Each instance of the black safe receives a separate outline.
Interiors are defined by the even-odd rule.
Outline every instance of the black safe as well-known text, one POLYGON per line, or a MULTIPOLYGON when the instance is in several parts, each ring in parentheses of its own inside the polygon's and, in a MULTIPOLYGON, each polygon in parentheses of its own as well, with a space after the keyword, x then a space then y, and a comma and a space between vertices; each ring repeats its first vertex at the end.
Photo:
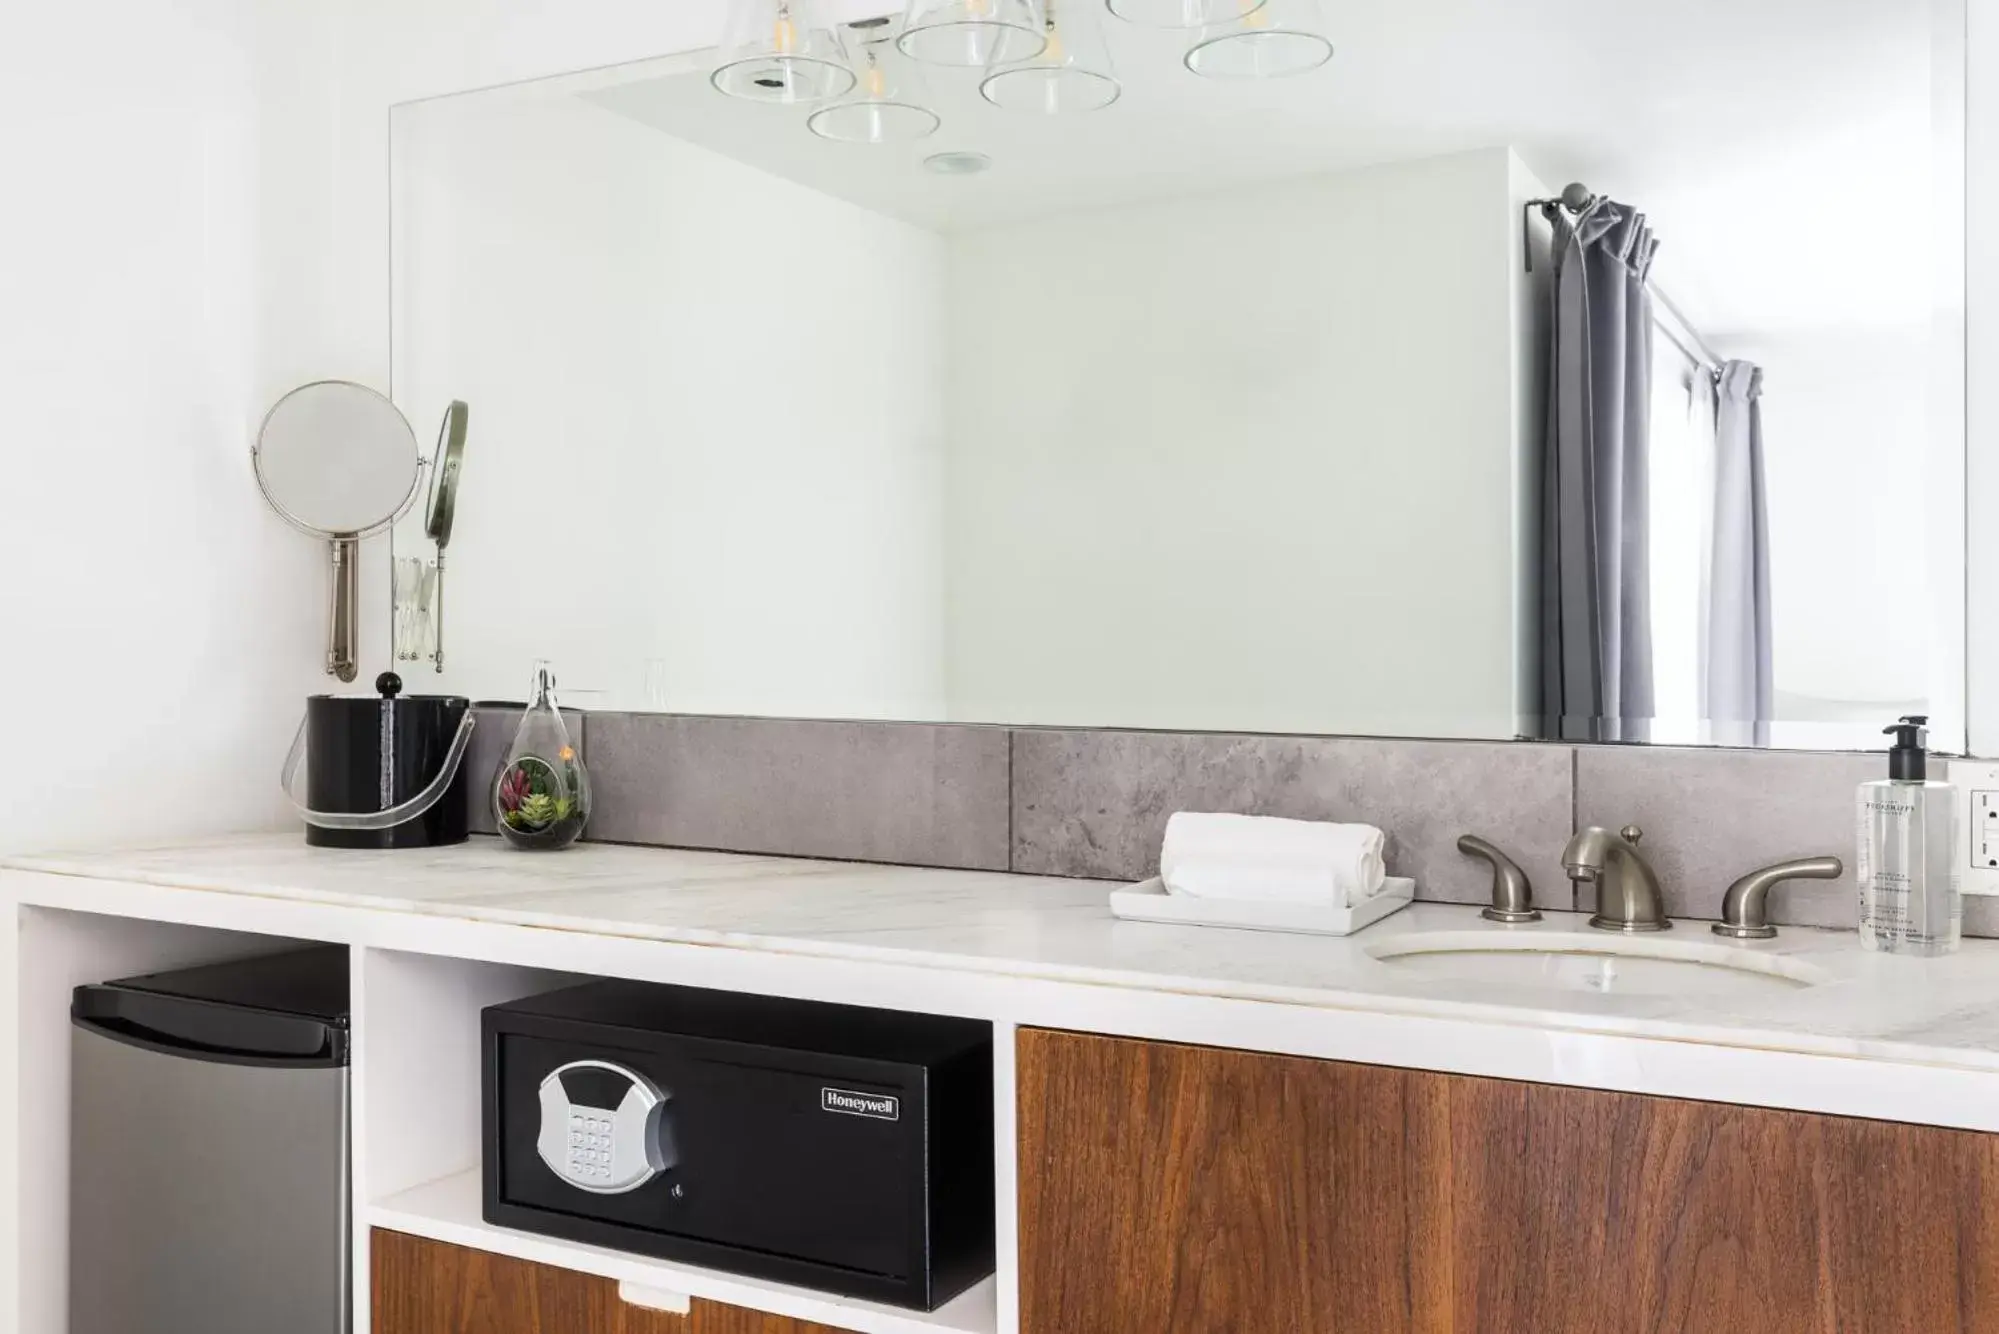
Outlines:
POLYGON ((992 1273, 995 1265, 992 1027, 976 1021, 626 981, 602 981, 490 1008, 483 1011, 484 1217, 489 1223, 925 1310, 932 1310, 992 1273))

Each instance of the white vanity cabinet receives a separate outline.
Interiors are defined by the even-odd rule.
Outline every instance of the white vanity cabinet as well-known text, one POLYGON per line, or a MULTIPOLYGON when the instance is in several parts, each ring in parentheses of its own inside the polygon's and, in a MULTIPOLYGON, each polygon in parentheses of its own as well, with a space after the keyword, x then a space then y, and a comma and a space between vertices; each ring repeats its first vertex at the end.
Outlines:
MULTIPOLYGON (((0 1081, 11 1132, 0 1137, 0 1194, 19 1203, 0 1231, 0 1286, 19 1334, 61 1334, 67 1328, 70 990, 83 982, 326 941, 350 948, 354 1315, 359 1334, 477 1331, 592 1329, 703 1334, 1106 1334, 1209 1331, 1762 1330, 1999 1328, 1999 1217, 1999 1022, 1999 942, 1970 941, 1914 991, 1860 962, 1852 937, 1789 931, 1779 943, 1835 979, 1770 1006, 1673 1004, 1636 1018, 1557 999, 1530 1010, 1423 990, 1366 955, 1367 935, 1340 941, 1115 922, 1101 883, 592 845, 530 860, 486 840, 425 854, 324 854, 283 835, 0 864, 0 1081), (509 1230, 483 1221, 479 1018, 484 1007, 602 976, 977 1018, 994 1026, 995 1275, 930 1313, 509 1230)), ((1475 909, 1418 903, 1376 932, 1477 930, 1475 909)))

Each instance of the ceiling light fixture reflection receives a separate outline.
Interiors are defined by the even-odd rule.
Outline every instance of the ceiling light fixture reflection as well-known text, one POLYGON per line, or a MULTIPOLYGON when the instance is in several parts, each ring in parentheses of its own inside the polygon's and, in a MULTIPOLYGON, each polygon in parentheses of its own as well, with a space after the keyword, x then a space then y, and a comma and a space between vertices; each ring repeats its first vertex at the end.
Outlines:
POLYGON ((990 103, 1007 109, 1053 114, 1099 110, 1115 102, 1122 91, 1113 69, 1095 0, 1045 0, 1045 46, 1037 56, 996 68, 980 85, 980 92, 990 103))
POLYGON ((931 64, 975 68, 1027 59, 1039 53, 1045 44, 1040 6, 1036 0, 908 0, 901 32, 897 39, 898 48, 907 56, 931 64))
POLYGON ((721 93, 745 100, 775 104, 813 103, 846 94, 857 82, 838 32, 819 15, 819 0, 734 0, 721 44, 722 58, 709 81, 721 93))
POLYGON ((1205 77, 1232 79, 1274 78, 1303 73, 1325 64, 1334 54, 1333 44, 1323 33, 1317 0, 1239 0, 1245 7, 1232 19, 1200 29, 1183 58, 1188 69, 1205 77))
POLYGON ((884 35, 861 43, 857 66, 857 88, 853 96, 815 111, 807 120, 808 129, 821 137, 843 142, 869 144, 914 142, 938 130, 940 119, 929 107, 928 90, 915 63, 902 55, 884 35))
POLYGON ((993 165, 991 157, 983 153, 967 150, 956 150, 936 153, 924 159, 923 167, 933 174, 945 176, 966 176, 979 174, 989 170, 993 165))
POLYGON ((1188 30, 1229 23, 1262 6, 1263 0, 1175 0, 1106 0, 1109 11, 1119 18, 1138 26, 1188 30))

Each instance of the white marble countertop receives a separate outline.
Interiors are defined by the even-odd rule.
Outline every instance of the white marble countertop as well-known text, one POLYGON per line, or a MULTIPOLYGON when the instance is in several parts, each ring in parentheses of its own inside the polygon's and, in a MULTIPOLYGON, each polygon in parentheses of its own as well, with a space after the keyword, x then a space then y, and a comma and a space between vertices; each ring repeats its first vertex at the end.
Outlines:
MULTIPOLYGON (((1413 932, 1566 933, 1582 930, 1582 918, 1553 912, 1540 924, 1509 928, 1483 922, 1472 908, 1420 903, 1351 938, 1328 938, 1125 922, 1111 917, 1106 882, 586 844, 555 854, 522 854, 488 837, 446 849, 372 853, 308 848, 297 834, 232 837, 150 848, 0 857, 0 866, 45 873, 635 938, 1316 1007, 1537 1026, 1555 1031, 1614 1035, 1999 1072, 1999 942, 1968 941, 1960 954, 1933 961, 1864 953, 1854 933, 1785 928, 1777 940, 1730 947, 1802 960, 1831 976, 1824 984, 1725 999, 1692 986, 1682 995, 1627 996, 1410 976, 1370 956, 1367 948, 1413 932)), ((1723 944, 1701 923, 1683 923, 1666 938, 1677 946, 1723 944)))

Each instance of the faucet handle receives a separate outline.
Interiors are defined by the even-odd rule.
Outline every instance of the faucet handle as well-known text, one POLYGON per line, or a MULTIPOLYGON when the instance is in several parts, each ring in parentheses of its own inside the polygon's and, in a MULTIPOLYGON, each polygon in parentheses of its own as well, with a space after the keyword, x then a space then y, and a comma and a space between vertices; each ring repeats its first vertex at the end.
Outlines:
POLYGON ((1541 920, 1541 912, 1532 905, 1531 883, 1523 869, 1495 845, 1477 836, 1468 834, 1460 837, 1457 846, 1462 853, 1484 859, 1491 865, 1493 873, 1492 902, 1480 915, 1491 921, 1514 924, 1541 920))
POLYGON ((1734 939, 1768 939, 1777 936, 1777 928, 1767 922, 1767 894, 1775 884, 1792 879, 1836 879, 1845 873, 1844 863, 1837 856, 1822 856, 1784 862, 1754 871, 1736 880, 1727 890, 1723 902, 1723 920, 1711 925, 1715 934, 1734 939))

